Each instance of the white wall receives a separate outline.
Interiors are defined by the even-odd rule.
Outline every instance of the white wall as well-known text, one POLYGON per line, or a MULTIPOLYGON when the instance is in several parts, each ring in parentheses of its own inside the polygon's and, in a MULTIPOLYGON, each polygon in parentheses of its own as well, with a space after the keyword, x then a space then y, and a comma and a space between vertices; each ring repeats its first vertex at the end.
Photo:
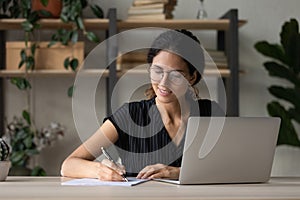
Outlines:
MULTIPOLYGON (((272 84, 281 81, 270 78, 262 66, 262 64, 266 59, 254 50, 254 43, 260 40, 266 40, 273 43, 279 42, 279 32, 283 23, 291 18, 295 18, 300 21, 300 0, 253 0, 249 1, 245 0, 210 0, 205 2, 206 9, 208 13, 209 18, 218 18, 227 11, 232 8, 237 8, 239 13, 239 17, 248 21, 239 31, 239 42, 240 66, 246 73, 240 77, 240 116, 267 116, 266 105, 272 98, 267 91, 267 87, 272 84)), ((72 78, 51 77, 53 78, 40 78, 35 82, 33 95, 35 104, 34 109, 35 113, 35 117, 38 127, 46 126, 51 121, 57 121, 65 125, 67 129, 64 139, 55 144, 52 148, 45 149, 37 161, 46 169, 49 175, 58 175, 61 162, 81 142, 74 127, 71 108, 71 100, 66 95, 66 90, 73 80, 72 78)), ((22 94, 9 84, 7 84, 6 91, 6 114, 9 120, 14 115, 20 113, 25 104, 22 100, 24 94, 22 94)), ((174 13, 174 18, 184 18, 188 19, 195 18, 197 12, 198 0, 179 0, 174 13)), ((98 2, 105 10, 110 7, 116 7, 118 10, 118 19, 125 19, 128 8, 132 1, 130 0, 95 0, 92 2, 98 2)), ((211 31, 194 31, 206 48, 215 48, 215 33, 211 31)), ((277 153, 275 170, 272 174, 279 175, 300 174, 292 169, 282 166, 278 167, 283 159, 282 156, 286 157, 285 153, 277 153)), ((105 96, 101 95, 98 97, 101 99, 98 118, 101 119, 105 116, 105 96)), ((100 90, 104 92, 104 85, 100 90)), ((285 163, 285 166, 289 166, 289 163, 285 163)), ((289 159, 288 162, 296 161, 289 159)), ((11 35, 8 37, 12 38, 15 36, 11 35)))

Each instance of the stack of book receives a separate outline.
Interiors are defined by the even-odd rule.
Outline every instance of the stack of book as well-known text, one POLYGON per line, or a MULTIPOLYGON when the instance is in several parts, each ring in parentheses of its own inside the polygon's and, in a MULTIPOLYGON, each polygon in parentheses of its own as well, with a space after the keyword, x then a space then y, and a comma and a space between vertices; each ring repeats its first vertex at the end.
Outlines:
POLYGON ((177 0, 133 0, 133 5, 129 8, 128 13, 128 20, 152 20, 165 19, 169 19, 173 18, 172 11, 173 11, 176 4, 177 4, 177 0))

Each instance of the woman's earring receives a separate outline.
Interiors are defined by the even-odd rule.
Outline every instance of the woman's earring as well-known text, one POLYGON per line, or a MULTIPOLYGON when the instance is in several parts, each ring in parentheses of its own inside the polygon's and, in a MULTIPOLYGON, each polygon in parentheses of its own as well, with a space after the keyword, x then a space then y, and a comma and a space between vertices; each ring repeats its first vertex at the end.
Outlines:
POLYGON ((198 101, 200 97, 199 96, 199 90, 194 86, 190 86, 189 88, 189 92, 192 98, 192 99, 196 101, 197 99, 198 101))

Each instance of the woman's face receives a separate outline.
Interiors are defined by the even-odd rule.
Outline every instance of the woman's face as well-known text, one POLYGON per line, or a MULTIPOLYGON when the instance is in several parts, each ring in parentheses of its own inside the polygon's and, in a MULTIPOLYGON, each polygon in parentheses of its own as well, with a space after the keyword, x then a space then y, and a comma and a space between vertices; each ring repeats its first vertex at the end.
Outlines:
POLYGON ((191 76, 189 73, 187 63, 179 56, 175 54, 161 50, 153 59, 153 61, 149 71, 152 85, 158 100, 163 103, 167 103, 171 102, 178 101, 178 99, 184 98, 189 86, 195 81, 196 77, 196 72, 191 76))

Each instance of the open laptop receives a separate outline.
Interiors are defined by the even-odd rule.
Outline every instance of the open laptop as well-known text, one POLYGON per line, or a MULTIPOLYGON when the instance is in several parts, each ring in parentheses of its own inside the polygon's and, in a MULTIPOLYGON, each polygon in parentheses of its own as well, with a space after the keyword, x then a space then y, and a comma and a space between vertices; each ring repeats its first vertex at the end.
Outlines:
POLYGON ((274 155, 280 124, 280 118, 266 117, 190 117, 188 121, 186 135, 184 150, 179 180, 174 180, 158 179, 161 181, 178 184, 208 184, 231 183, 252 183, 267 182, 270 177, 274 155))

